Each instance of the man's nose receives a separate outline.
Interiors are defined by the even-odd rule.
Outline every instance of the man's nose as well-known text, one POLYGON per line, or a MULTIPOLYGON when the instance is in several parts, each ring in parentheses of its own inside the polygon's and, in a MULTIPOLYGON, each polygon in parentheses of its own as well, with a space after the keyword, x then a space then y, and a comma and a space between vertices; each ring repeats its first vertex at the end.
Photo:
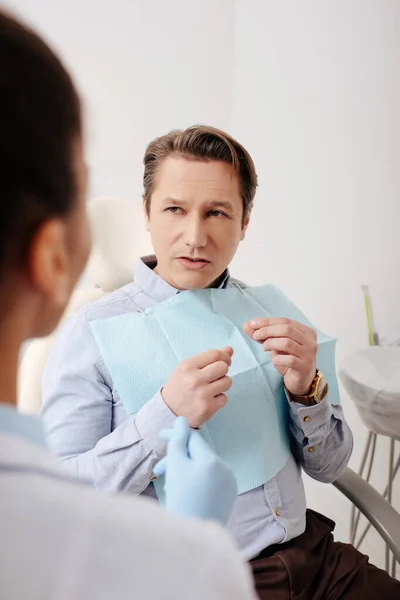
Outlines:
POLYGON ((206 224, 201 217, 196 215, 185 219, 185 228, 184 237, 186 245, 192 248, 198 248, 205 247, 207 243, 207 229, 206 224))

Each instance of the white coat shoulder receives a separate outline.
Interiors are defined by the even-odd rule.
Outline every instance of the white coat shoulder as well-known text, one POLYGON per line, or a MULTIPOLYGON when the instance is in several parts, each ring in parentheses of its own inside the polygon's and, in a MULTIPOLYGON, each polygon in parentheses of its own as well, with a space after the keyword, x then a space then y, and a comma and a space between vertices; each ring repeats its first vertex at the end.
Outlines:
POLYGON ((115 600, 131 598, 176 600, 180 598, 195 600, 254 600, 255 596, 248 566, 243 562, 230 537, 220 526, 199 521, 170 517, 154 501, 145 498, 106 494, 74 482, 46 452, 22 440, 6 434, 0 434, 0 482, 1 496, 0 519, 0 588, 6 600, 21 600, 27 598, 51 598, 55 600, 115 600))

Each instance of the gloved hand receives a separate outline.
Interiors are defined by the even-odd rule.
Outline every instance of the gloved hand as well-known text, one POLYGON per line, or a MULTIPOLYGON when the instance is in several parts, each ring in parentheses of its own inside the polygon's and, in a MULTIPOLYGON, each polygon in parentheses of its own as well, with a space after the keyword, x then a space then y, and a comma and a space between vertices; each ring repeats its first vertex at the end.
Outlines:
POLYGON ((221 460, 204 440, 198 432, 190 429, 187 420, 183 417, 179 417, 172 429, 160 432, 161 437, 168 440, 167 454, 154 468, 154 474, 158 476, 165 474, 165 507, 170 513, 181 516, 194 517, 210 520, 217 520, 223 524, 227 523, 237 495, 237 486, 235 478, 229 467, 221 460))

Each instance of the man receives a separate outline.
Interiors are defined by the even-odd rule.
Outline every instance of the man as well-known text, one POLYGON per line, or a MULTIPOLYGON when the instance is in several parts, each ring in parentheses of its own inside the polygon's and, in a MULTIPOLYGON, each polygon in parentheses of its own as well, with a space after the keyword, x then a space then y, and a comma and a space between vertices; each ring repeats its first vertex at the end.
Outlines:
MULTIPOLYGON (((232 440, 231 429, 223 424, 228 412, 233 420, 233 380, 227 363, 214 353, 190 355, 171 370, 171 350, 192 344, 191 336, 214 339, 214 330, 226 326, 231 301, 252 295, 251 289, 231 278, 227 269, 241 240, 245 237, 257 184, 255 166, 247 151, 229 135, 211 127, 195 126, 182 131, 174 131, 151 142, 144 157, 144 210, 156 257, 142 258, 134 272, 134 282, 85 308, 67 324, 56 343, 45 372, 43 415, 51 448, 77 476, 83 477, 99 488, 154 496, 153 468, 164 452, 158 437, 159 429, 171 427, 178 416, 185 416, 192 428, 201 428, 203 432, 218 431, 213 440, 223 453, 227 447, 238 446, 233 462, 239 463, 243 452, 259 441, 263 427, 270 427, 269 419, 257 420, 249 407, 257 391, 253 384, 265 362, 258 352, 258 362, 242 387, 242 398, 234 397, 243 427, 243 439, 232 440), (223 303, 224 292, 227 298, 221 319, 210 310, 208 319, 198 319, 197 312, 187 312, 181 323, 167 323, 173 307, 184 308, 187 300, 199 314, 211 299, 223 303), (158 341, 146 334, 136 340, 131 331, 150 331, 150 325, 158 341), (150 378, 154 384, 154 396, 141 393, 150 378), (126 333, 121 322, 132 328, 126 333)), ((307 514, 301 468, 320 482, 333 482, 345 468, 352 450, 352 437, 340 406, 336 405, 322 373, 317 370, 317 335, 310 326, 274 311, 273 317, 266 317, 261 305, 242 324, 248 342, 244 342, 238 330, 227 326, 233 348, 232 367, 238 353, 251 364, 257 352, 255 339, 270 357, 274 372, 268 367, 268 386, 275 386, 274 397, 283 413, 287 413, 291 448, 283 464, 260 484, 250 487, 247 473, 242 473, 242 487, 228 525, 252 568, 260 598, 373 598, 378 588, 388 598, 398 597, 398 584, 372 566, 352 547, 333 543, 333 522, 308 510, 307 514), (282 395, 285 406, 278 404, 282 395)), ((246 464, 251 470, 261 459, 266 473, 279 450, 267 440, 246 464)), ((300 311, 279 296, 291 314, 300 311)))
MULTIPOLYGON (((226 533, 218 525, 168 515, 149 500, 103 494, 73 480, 48 453, 39 419, 16 414, 16 379, 20 347, 25 340, 50 333, 59 320, 88 257, 90 242, 85 204, 86 170, 83 159, 80 103, 71 79, 59 60, 38 36, 0 11, 0 163, 2 198, 0 204, 0 490, 0 596, 6 600, 44 599, 97 600, 140 598, 250 599, 254 597, 249 573, 226 533)), ((198 433, 190 431, 184 418, 175 421, 173 430, 162 433, 170 439, 167 456, 166 505, 170 512, 225 521, 237 494, 233 475, 208 447, 198 433)), ((231 362, 228 353, 220 352, 222 359, 231 362)))

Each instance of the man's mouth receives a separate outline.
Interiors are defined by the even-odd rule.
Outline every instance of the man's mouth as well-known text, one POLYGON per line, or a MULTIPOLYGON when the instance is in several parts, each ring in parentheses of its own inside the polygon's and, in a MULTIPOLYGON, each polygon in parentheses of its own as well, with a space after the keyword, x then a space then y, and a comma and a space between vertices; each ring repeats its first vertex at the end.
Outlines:
POLYGON ((211 263, 207 259, 201 258, 195 258, 182 256, 177 258, 178 262, 180 263, 183 268, 190 270, 200 270, 207 267, 211 263))

